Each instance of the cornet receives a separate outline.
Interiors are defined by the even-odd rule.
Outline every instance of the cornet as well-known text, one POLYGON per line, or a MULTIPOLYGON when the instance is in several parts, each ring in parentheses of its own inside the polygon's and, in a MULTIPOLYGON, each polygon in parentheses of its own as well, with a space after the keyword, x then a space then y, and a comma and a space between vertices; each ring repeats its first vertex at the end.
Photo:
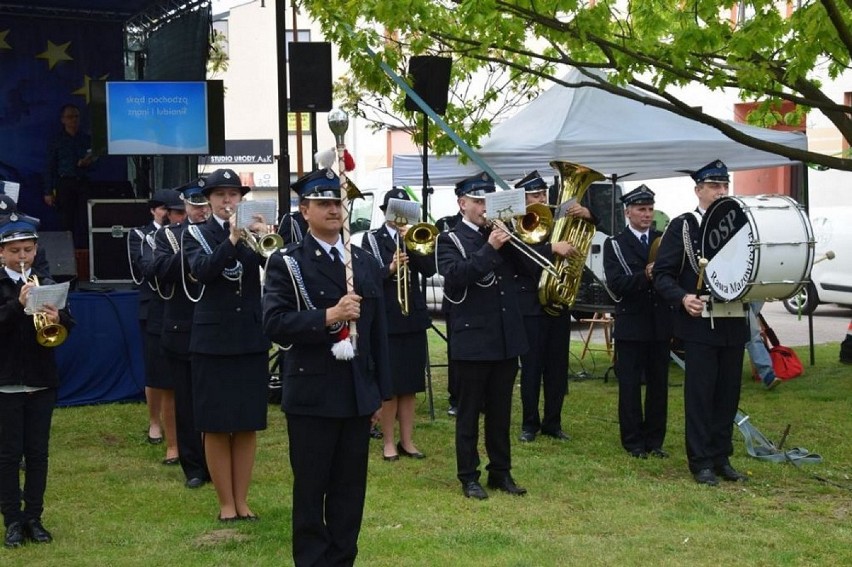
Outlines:
MULTIPOLYGON (((55 347, 63 343, 67 337, 68 333, 67 328, 60 324, 50 322, 46 313, 42 312, 36 312, 32 314, 33 316, 33 321, 36 332, 36 339, 38 344, 44 347, 55 347)), ((35 287, 40 285, 38 278, 34 273, 26 279, 26 283, 32 283, 35 287)), ((23 276, 25 272, 25 262, 20 262, 21 275, 23 276)))
MULTIPOLYGON (((266 258, 270 256, 276 251, 284 246, 284 242, 283 238, 273 230, 271 226, 267 225, 267 232, 262 234, 257 235, 246 228, 240 228, 240 238, 250 249, 266 258)), ((226 206, 225 211, 229 217, 233 214, 233 210, 226 206)))

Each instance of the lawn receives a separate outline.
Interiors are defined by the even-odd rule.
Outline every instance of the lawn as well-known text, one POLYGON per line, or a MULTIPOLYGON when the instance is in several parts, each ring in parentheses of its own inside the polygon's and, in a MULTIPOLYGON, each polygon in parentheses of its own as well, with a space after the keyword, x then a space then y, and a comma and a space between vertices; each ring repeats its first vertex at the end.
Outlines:
MULTIPOLYGON (((852 565, 852 446, 847 439, 850 428, 852 377, 849 367, 838 364, 837 343, 817 346, 815 367, 806 367, 805 375, 768 392, 744 373, 741 407, 768 438, 778 441, 789 424, 785 447, 803 446, 824 456, 823 464, 801 466, 761 462, 746 456, 740 433, 735 430, 734 465, 752 476, 748 484, 725 484, 715 488, 696 485, 688 474, 683 446, 682 371, 672 365, 667 449, 671 459, 630 459, 619 446, 616 413, 617 384, 602 379, 609 363, 604 352, 595 352, 579 361, 580 341, 573 337, 571 370, 574 374, 564 411, 564 426, 572 438, 567 444, 546 438, 525 445, 516 442, 520 410, 519 392, 513 399, 513 476, 530 491, 526 498, 494 493, 484 503, 463 498, 455 474, 452 419, 446 415, 446 368, 434 367, 435 419, 431 421, 427 396, 420 395, 415 440, 427 459, 383 462, 380 441, 372 441, 367 505, 360 540, 360 566, 741 565, 852 565)), ((0 551, 2 566, 131 566, 135 565, 226 566, 290 565, 290 476, 283 415, 275 405, 269 408, 269 428, 261 434, 250 503, 262 521, 223 526, 216 522, 217 506, 213 488, 185 489, 179 468, 160 465, 164 448, 146 444, 146 411, 139 403, 59 409, 54 414, 50 473, 44 521, 55 537, 53 544, 0 551)), ((432 337, 433 360, 440 360, 440 339, 432 337)))

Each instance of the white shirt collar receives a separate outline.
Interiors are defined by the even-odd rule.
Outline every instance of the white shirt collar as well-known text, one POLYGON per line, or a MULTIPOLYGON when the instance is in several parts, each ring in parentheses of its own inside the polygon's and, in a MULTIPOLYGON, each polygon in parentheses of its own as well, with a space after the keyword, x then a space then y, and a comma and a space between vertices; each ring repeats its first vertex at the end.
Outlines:
POLYGON ((479 233, 480 227, 476 225, 467 219, 463 217, 461 219, 462 222, 473 230, 479 233))
POLYGON ((640 232, 633 228, 632 225, 628 224, 628 227, 632 233, 636 236, 637 239, 641 241, 641 236, 644 235, 649 239, 649 231, 640 232))
POLYGON ((342 239, 338 236, 337 242, 333 245, 326 242, 317 238, 313 235, 311 235, 314 239, 328 256, 333 259, 330 251, 332 247, 336 248, 341 259, 345 258, 343 244, 342 239))
POLYGON ((16 271, 12 270, 6 265, 4 268, 7 274, 10 279, 16 282, 22 279, 22 278, 26 279, 31 274, 31 269, 26 270, 23 275, 16 271))

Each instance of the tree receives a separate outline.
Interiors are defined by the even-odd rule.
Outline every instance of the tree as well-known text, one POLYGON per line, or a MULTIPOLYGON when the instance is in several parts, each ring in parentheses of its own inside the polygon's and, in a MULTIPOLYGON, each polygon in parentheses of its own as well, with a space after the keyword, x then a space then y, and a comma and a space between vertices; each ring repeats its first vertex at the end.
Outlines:
MULTIPOLYGON (((698 83, 714 91, 733 89, 743 100, 760 102, 748 117, 750 123, 767 127, 782 123, 798 125, 809 112, 823 113, 847 141, 852 141, 852 106, 832 99, 822 86, 819 76, 835 79, 849 72, 852 47, 852 0, 806 0, 793 10, 791 2, 755 0, 739 4, 728 0, 604 0, 584 2, 573 0, 413 0, 389 2, 382 0, 303 0, 303 5, 321 25, 326 37, 333 38, 352 70, 345 91, 352 109, 371 96, 389 99, 391 113, 412 120, 403 107, 403 96, 363 48, 369 45, 385 63, 403 75, 407 58, 421 53, 453 56, 452 82, 469 87, 475 74, 489 68, 504 70, 511 79, 510 90, 516 101, 554 83, 569 86, 593 86, 711 125, 731 138, 746 145, 826 167, 852 171, 852 158, 794 149, 752 138, 672 94, 676 88, 698 83), (577 85, 560 80, 566 65, 607 70, 609 83, 591 76, 577 85), (638 95, 624 88, 629 85, 642 91, 638 95), (781 113, 782 102, 793 110, 781 113)), ((445 120, 474 147, 490 131, 490 120, 480 112, 498 98, 498 85, 487 85, 484 89, 452 95, 445 120)), ((447 154, 453 143, 434 128, 433 150, 447 154)))

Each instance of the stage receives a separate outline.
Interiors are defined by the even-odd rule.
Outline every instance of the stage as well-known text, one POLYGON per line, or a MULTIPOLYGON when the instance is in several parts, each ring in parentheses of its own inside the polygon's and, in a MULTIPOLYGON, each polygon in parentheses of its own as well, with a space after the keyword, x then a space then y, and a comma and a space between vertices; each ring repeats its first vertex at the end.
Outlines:
POLYGON ((57 406, 71 406, 101 403, 144 400, 145 378, 141 334, 138 319, 138 291, 91 290, 69 293, 69 306, 76 323, 65 342, 55 349, 60 378, 60 385, 57 406))

